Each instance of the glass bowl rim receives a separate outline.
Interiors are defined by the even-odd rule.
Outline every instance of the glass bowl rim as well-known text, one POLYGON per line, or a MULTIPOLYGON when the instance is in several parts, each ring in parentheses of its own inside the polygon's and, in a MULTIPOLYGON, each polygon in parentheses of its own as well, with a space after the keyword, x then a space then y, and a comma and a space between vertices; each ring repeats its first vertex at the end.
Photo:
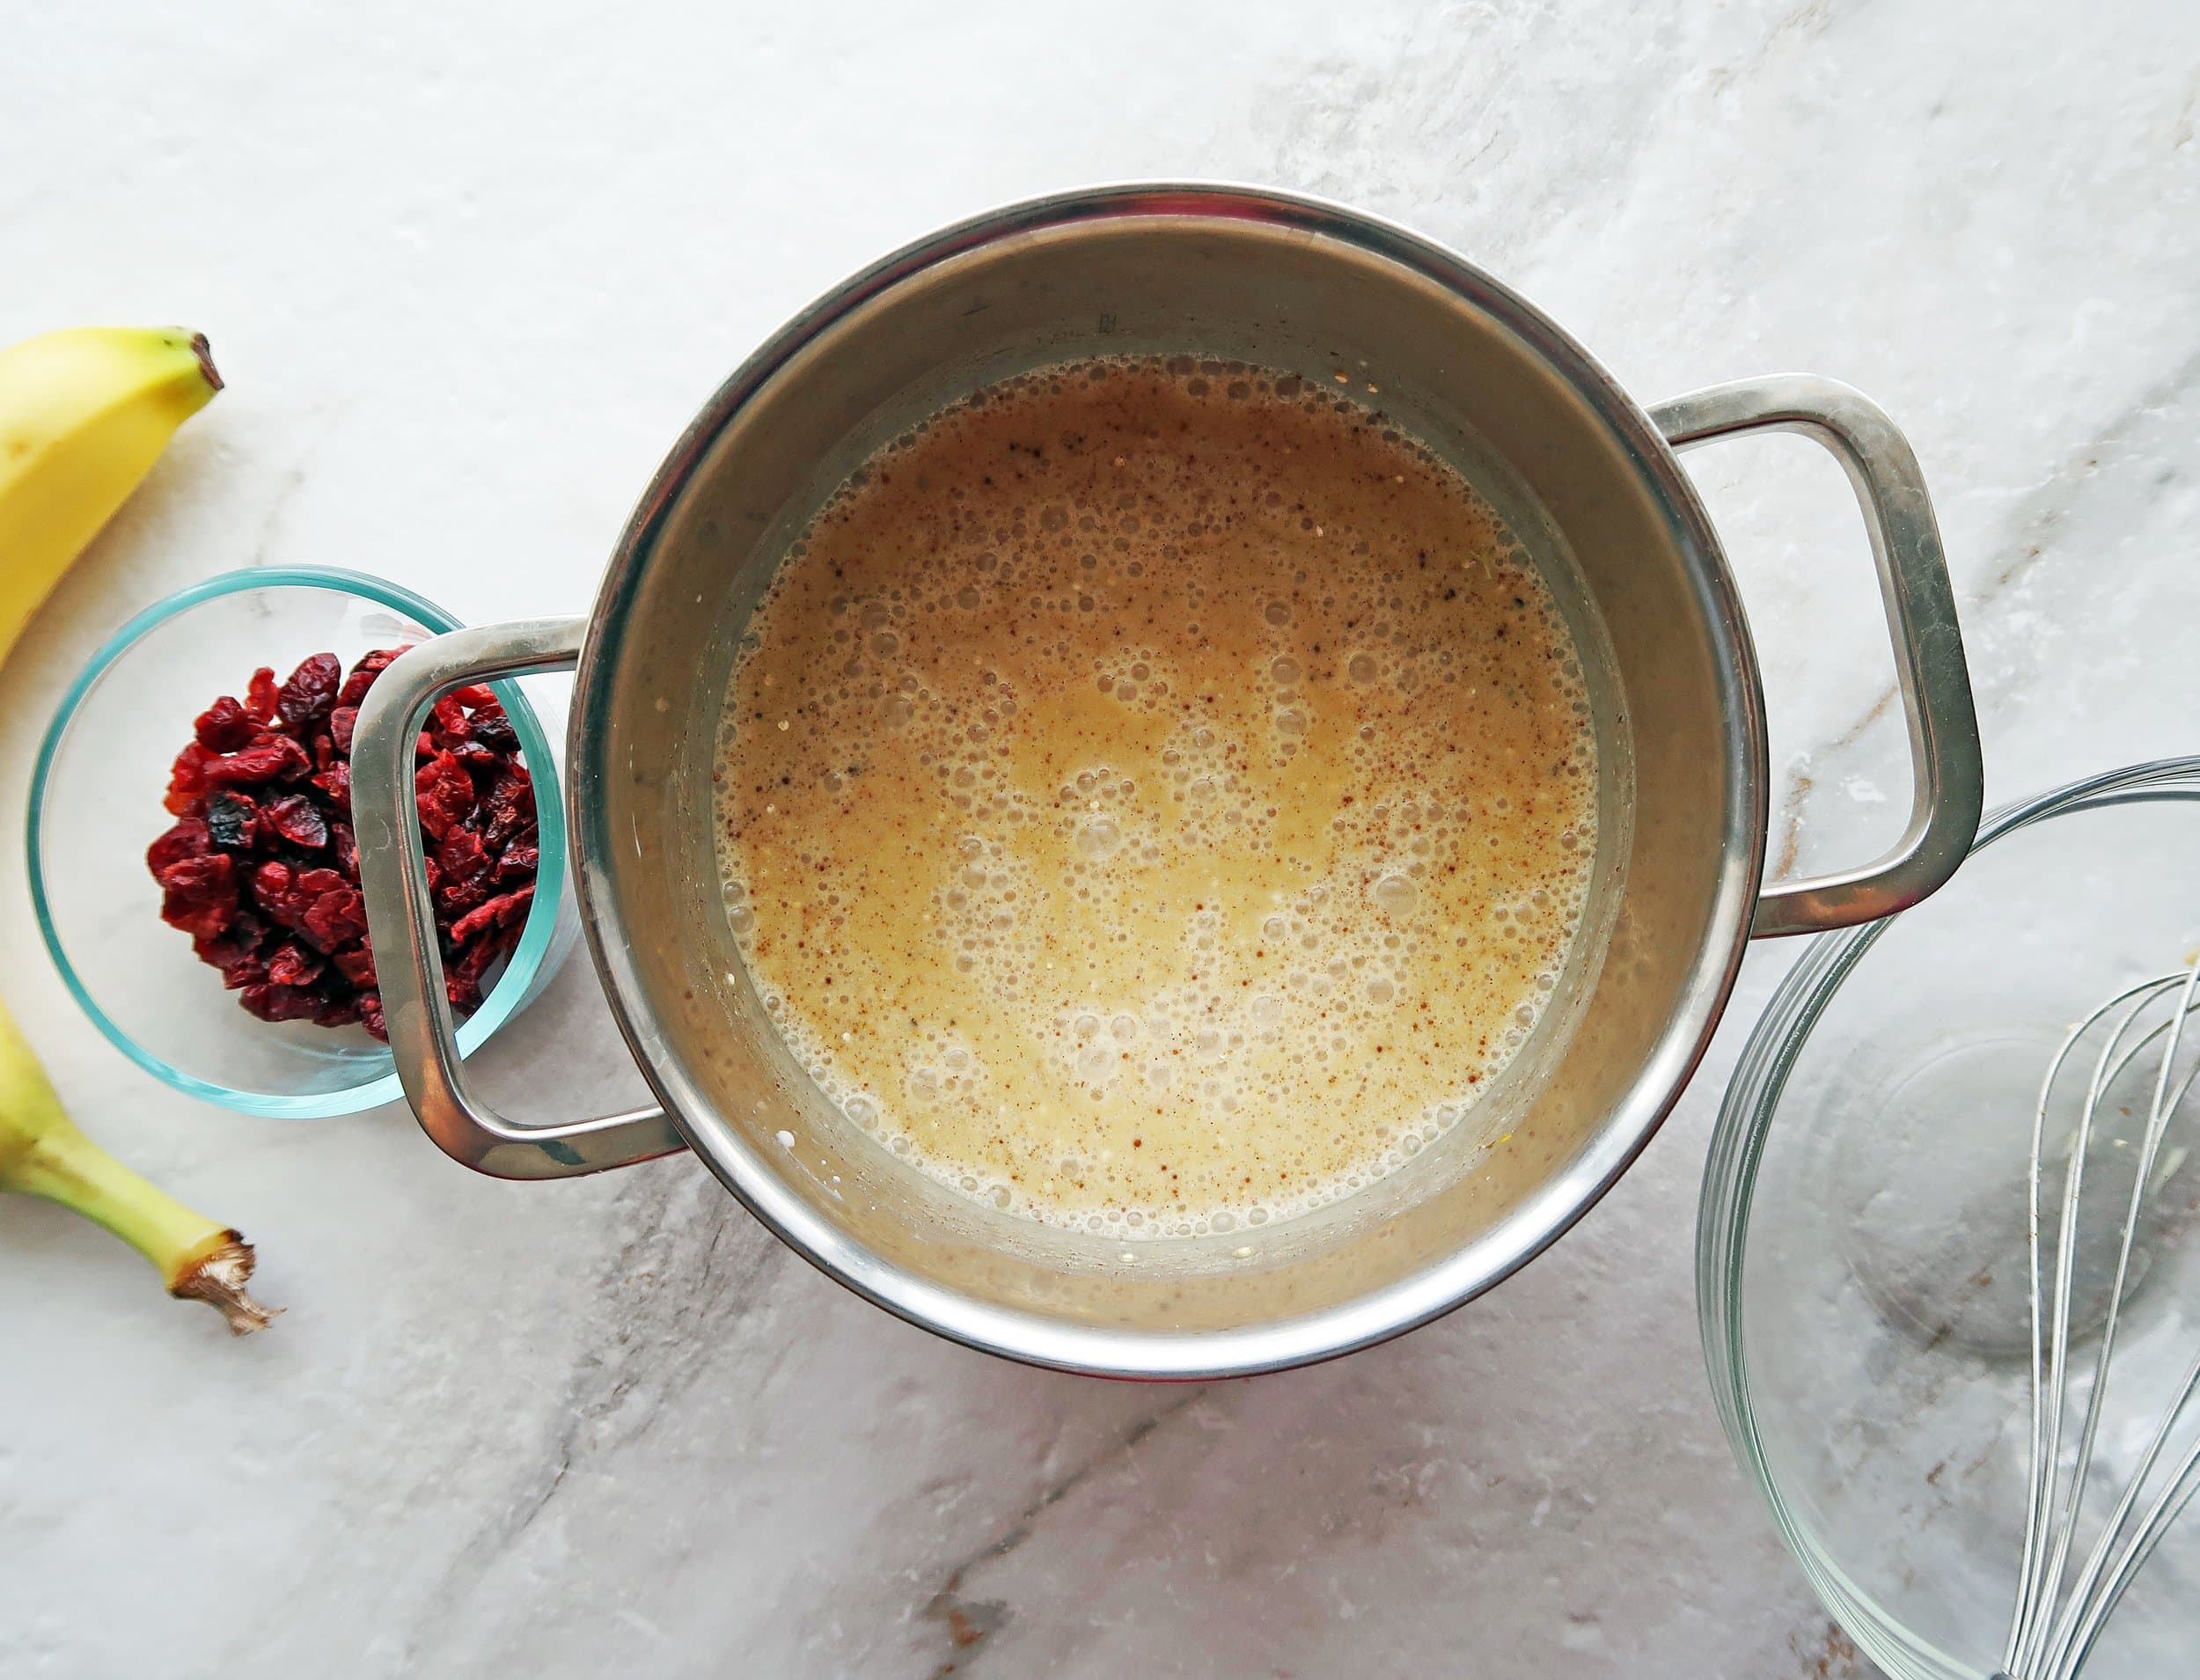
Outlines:
MULTIPOLYGON (((1994 1671, 1976 1669, 1916 1635, 1852 1581, 1790 1507, 1762 1445, 1749 1390, 1742 1310, 1743 1273, 1753 1198, 1768 1131, 1778 1111, 1787 1080, 1828 1003, 1875 943, 1901 918, 1896 915, 1816 937, 1773 993, 1738 1059, 1719 1111, 1699 1196, 1696 1270, 1699 1332, 1713 1398, 1733 1454, 1750 1474, 1787 1547, 1823 1605, 1869 1658, 1899 1680, 1984 1680, 1994 1671)), ((2200 798, 2200 755, 2143 762, 2098 774, 1995 809, 1982 821, 1972 852, 2052 817, 2137 803, 2200 798)))
MULTIPOLYGON (((221 574, 170 594, 137 613, 107 638, 66 690, 40 741, 27 803, 26 837, 28 880, 37 928, 45 948, 74 1001, 108 1040, 136 1065, 186 1095, 240 1112, 276 1118, 319 1119, 359 1112, 403 1097, 401 1082, 393 1067, 355 1085, 309 1094, 247 1091, 200 1078, 153 1053, 121 1026, 96 1001, 69 956, 47 891, 42 829, 49 782, 77 712, 99 682, 140 641, 172 620, 209 601, 255 590, 308 587, 359 598, 405 614, 437 635, 464 627, 461 620, 427 598, 389 580, 341 567, 284 566, 249 568, 221 574)), ((564 886, 567 832, 548 737, 517 686, 506 679, 492 685, 515 726, 522 753, 541 789, 541 769, 553 772, 548 797, 537 797, 539 860, 535 892, 521 938, 495 988, 458 1031, 460 1053, 469 1054, 519 1010, 552 947, 564 886)))

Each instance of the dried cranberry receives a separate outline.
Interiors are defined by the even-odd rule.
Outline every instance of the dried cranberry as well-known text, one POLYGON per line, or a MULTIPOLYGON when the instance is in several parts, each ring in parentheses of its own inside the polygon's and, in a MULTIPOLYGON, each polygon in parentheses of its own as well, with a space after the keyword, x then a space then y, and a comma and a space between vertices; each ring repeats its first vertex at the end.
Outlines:
POLYGON ((445 994, 455 1009, 471 1009, 478 1007, 482 998, 480 978, 501 953, 491 938, 482 938, 467 946, 464 944, 447 959, 445 966, 445 994))
POLYGON ((146 855, 149 870, 157 877, 171 864, 189 858, 205 855, 212 844, 207 824, 197 818, 186 817, 179 820, 150 844, 146 855))
POLYGON ((214 752, 232 752, 249 744, 260 731, 260 726, 246 711, 242 704, 232 696, 223 696, 196 719, 194 730, 200 744, 214 752))
POLYGON ((226 965, 216 965, 221 970, 224 988, 233 991, 264 983, 268 978, 268 965, 258 958, 247 956, 237 958, 226 965))
POLYGON ((263 963, 257 962, 261 943, 268 943, 268 927, 249 910, 238 910, 234 920, 216 934, 191 938, 191 947, 202 963, 212 963, 224 974, 247 970, 260 970, 240 980, 231 980, 231 993, 241 986, 266 979, 263 963))
POLYGON ((358 709, 355 705, 337 706, 331 713, 328 720, 334 745, 337 752, 347 757, 350 754, 358 709))
POLYGON ((286 736, 272 736, 234 754, 210 761, 201 773, 207 786, 260 786, 277 779, 289 780, 312 768, 311 759, 297 741, 286 736))
POLYGON ((335 703, 341 707, 356 707, 379 673, 408 649, 407 646, 369 652, 357 662, 337 694, 335 703))
POLYGON ((198 937, 209 937, 221 933, 235 919, 238 907, 234 861, 225 854, 181 859, 162 870, 158 877, 163 891, 162 920, 198 937))
POLYGON ((214 790, 205 800, 206 825, 212 845, 229 853, 248 851, 253 844, 258 805, 250 796, 225 788, 214 790))
POLYGON ((531 779, 524 767, 508 761, 498 773, 485 802, 486 811, 485 839, 491 849, 500 849, 510 842, 522 829, 536 821, 537 814, 531 779))
POLYGON ((508 754, 518 751, 518 738, 515 729, 501 706, 493 698, 474 712, 471 719, 472 730, 475 740, 498 752, 508 754))
POLYGON ((372 1038, 386 1042, 387 1033, 382 1005, 378 991, 367 991, 359 994, 360 1023, 372 1038))
POLYGON ((438 752, 429 764, 421 767, 415 776, 416 800, 422 826, 430 838, 440 840, 473 810, 477 799, 473 781, 462 765, 448 752, 438 752))
POLYGON ((323 792, 333 807, 348 812, 350 808, 350 771, 348 759, 340 759, 311 779, 311 784, 323 792))
POLYGON ((295 728, 301 729, 326 716, 333 707, 344 674, 340 662, 333 653, 315 654, 302 661, 279 692, 277 704, 280 715, 295 728))
POLYGON ((495 865, 495 874, 497 884, 502 884, 523 877, 531 879, 538 871, 539 863, 539 850, 535 844, 516 841, 506 848, 495 865))
POLYGON ((249 682, 244 709, 260 724, 272 723, 277 716, 278 692, 272 668, 261 667, 255 671, 249 682))
POLYGON ((361 1020, 361 1003, 356 994, 332 997, 319 1006, 312 1016, 315 1024, 325 1027, 335 1027, 356 1023, 361 1020))
POLYGON ((479 833, 470 827, 463 825, 454 830, 437 845, 435 855, 447 883, 454 877, 478 878, 488 867, 490 860, 479 833))
POLYGON ((447 695, 435 702, 432 711, 432 731, 439 746, 448 748, 473 739, 473 732, 470 722, 455 695, 447 695))
POLYGON ((289 865, 279 861, 269 861, 260 864, 253 874, 251 884, 253 899, 272 919, 290 926, 295 885, 294 872, 289 865))
POLYGON ((355 889, 341 886, 320 893, 304 912, 301 930, 317 948, 326 953, 367 936, 368 929, 362 895, 355 889))
POLYGON ((451 928, 449 936, 454 943, 463 946, 479 934, 492 928, 509 927, 524 918, 532 900, 534 889, 532 884, 490 899, 458 920, 451 928))
POLYGON ((327 823, 320 811, 304 794, 293 794, 274 803, 265 811, 265 823, 282 840, 303 849, 318 850, 326 847, 330 839, 327 823))
POLYGON ((205 787, 205 766, 218 756, 194 740, 180 751, 172 763, 171 781, 165 805, 171 813, 180 816, 197 814, 194 809, 205 787))
POLYGON ((239 995, 244 1009, 264 1021, 275 1022, 312 1018, 321 1004, 308 990, 289 987, 271 981, 246 987, 239 995))
POLYGON ((337 866, 347 880, 356 881, 359 877, 356 843, 352 828, 340 821, 331 820, 328 824, 331 842, 335 853, 337 866))
POLYGON ((371 950, 363 945, 332 953, 330 959, 333 966, 348 983, 363 989, 373 989, 377 985, 377 974, 371 950))
POLYGON ((452 830, 437 846, 435 857, 438 867, 438 884, 434 895, 437 910, 444 915, 458 915, 479 905, 488 898, 493 863, 478 834, 466 827, 452 830))
POLYGON ((286 987, 301 987, 310 985, 321 972, 322 965, 319 959, 304 951, 296 943, 287 943, 278 948, 267 965, 268 979, 273 983, 286 987))
POLYGON ((447 748, 436 748, 436 757, 448 756, 473 781, 473 794, 476 802, 497 780, 497 773, 504 767, 501 753, 493 752, 477 741, 458 741, 447 748))

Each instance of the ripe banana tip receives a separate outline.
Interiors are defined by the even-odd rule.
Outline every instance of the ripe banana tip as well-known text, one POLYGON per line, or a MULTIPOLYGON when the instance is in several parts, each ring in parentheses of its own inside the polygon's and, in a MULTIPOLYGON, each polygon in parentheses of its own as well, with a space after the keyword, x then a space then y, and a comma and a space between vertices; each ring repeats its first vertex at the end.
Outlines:
POLYGON ((204 1301, 221 1311, 232 1334, 241 1336, 266 1328, 282 1309, 263 1307, 252 1297, 246 1286, 256 1266, 254 1251, 236 1229, 228 1229, 206 1253, 187 1265, 171 1285, 170 1293, 179 1299, 204 1301))

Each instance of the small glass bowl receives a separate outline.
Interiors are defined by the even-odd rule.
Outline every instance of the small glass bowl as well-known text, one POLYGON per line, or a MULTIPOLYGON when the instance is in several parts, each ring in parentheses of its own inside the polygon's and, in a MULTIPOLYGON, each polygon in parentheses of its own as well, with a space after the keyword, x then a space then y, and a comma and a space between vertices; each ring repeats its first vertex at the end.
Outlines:
MULTIPOLYGON (((39 748, 28 809, 28 873, 39 929, 64 982, 88 1016, 123 1053, 180 1091, 246 1114, 324 1118, 369 1109, 402 1096, 389 1050, 361 1029, 263 1022, 246 1014, 216 972, 195 957, 188 936, 160 921, 161 891, 143 861, 147 846, 173 821, 162 806, 173 757, 191 737, 193 721, 218 694, 240 694, 255 667, 273 666, 279 680, 309 654, 333 651, 347 669, 366 652, 459 628, 458 620, 421 596, 376 577, 334 568, 265 568, 222 575, 176 593, 132 618, 99 651, 66 693, 39 748)), ((539 870, 523 937, 481 1006, 458 1031, 462 1051, 476 1049, 541 990, 572 938, 573 918, 561 918, 566 840, 552 748, 534 712, 511 682, 495 684, 539 788, 539 870)))
MULTIPOLYGON (((1896 1680, 1979 1680, 2001 1668, 2023 1552, 2031 1431, 2027 1174, 2035 1108, 2050 1059, 2072 1026, 2130 984, 2190 964, 2200 935, 2200 758, 2115 771, 1994 812, 1952 884, 1903 915, 1816 939, 1781 986, 1743 1052, 1723 1105, 1705 1178, 1697 1243, 1699 1319, 1712 1387, 1728 1436, 1815 1590, 1858 1646, 1896 1680)), ((2096 1459, 2072 1555, 2082 1559, 2200 1340, 2200 1149, 2189 1110, 2171 1121, 2138 1231, 2096 1459)), ((2189 1673, 2200 1642, 2200 1509, 2174 1524, 2111 1618, 2083 1670, 2089 1680, 2189 1673)), ((2106 1092, 2081 1204, 2072 1366, 2091 1372, 2152 1068, 2145 1062, 2106 1092)), ((2050 1278, 2060 1177, 2048 1190, 2050 1278)))

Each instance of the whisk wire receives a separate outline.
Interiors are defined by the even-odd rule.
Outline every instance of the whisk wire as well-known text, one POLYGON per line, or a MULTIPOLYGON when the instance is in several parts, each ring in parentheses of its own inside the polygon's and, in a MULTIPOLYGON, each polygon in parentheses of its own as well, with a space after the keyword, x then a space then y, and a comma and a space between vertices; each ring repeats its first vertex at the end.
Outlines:
POLYGON ((2030 1194, 2028 1221, 2033 1333, 2033 1438, 2026 1543, 2020 1590, 2006 1660, 2011 1673, 2024 1676, 2036 1659, 2048 1610, 2057 1596, 2064 1571, 2082 1464, 2061 1522, 2055 1515, 2065 1402, 2076 1219, 2099 1100, 2124 1036, 2152 1000, 2179 976, 2143 981, 2099 1008, 2073 1028, 2052 1062, 2035 1110, 2028 1175, 2030 1194), (2051 1329, 2042 1324, 2039 1244, 2041 1165, 2055 1086, 2069 1057, 2095 1026, 2128 1002, 2094 1061, 2071 1143, 2057 1229, 2051 1329))
POLYGON ((2194 1443, 2127 1539, 2125 1528, 2190 1398, 2200 1387, 2200 1358, 2189 1371, 2066 1597, 2061 1590, 2105 1408, 2110 1364, 2138 1225, 2167 1123, 2200 1075, 2199 1066, 2172 1086, 2184 1023, 2200 1004, 2200 964, 2130 987, 2073 1027, 2050 1062, 2035 1111, 2028 1163, 2028 1256, 2031 1326, 2031 1442, 2026 1530, 2005 1665, 2011 1676, 2069 1680, 2085 1662, 2108 1616, 2171 1522, 2200 1489, 2200 1442, 2194 1443), (2161 1045, 2091 1379, 2085 1399, 2074 1464, 2065 1485, 2060 1473, 2069 1369, 2079 1207, 2101 1101, 2138 1057, 2157 1042, 2161 1045), (2042 1170, 2050 1111, 2064 1069, 2084 1039, 2122 1009, 2094 1065, 2071 1143, 2057 1234, 2051 1325, 2048 1318, 2041 1249, 2042 1170), (2174 991, 2179 995, 2170 1014, 2127 1045, 2126 1038, 2151 1007, 2174 991))
MULTIPOLYGON (((2200 1442, 2196 1443, 2122 1555, 2114 1548, 2190 1398, 2200 1390, 2200 1356, 2196 1356, 2182 1380, 2078 1578, 2049 1645, 2047 1673, 2075 1675, 2100 1625, 2128 1585, 2127 1559, 2132 1574, 2152 1549, 2155 1540, 2200 1486, 2200 1442), (2118 1559, 2098 1608, 2088 1606, 2113 1554, 2118 1559), (2186 1491, 2171 1501, 2180 1486, 2186 1491)), ((2200 1067, 2194 1067, 2164 1104, 2159 1080, 2126 1229, 2135 1229, 2141 1199, 2149 1192, 2152 1162, 2168 1117, 2177 1111, 2200 1075, 2200 1067)), ((2196 1007, 2189 987, 2179 1022, 2196 1007)), ((2174 1053, 2174 1044, 2165 1053, 2165 1071, 2174 1053)), ((2142 1043, 2150 1041, 2169 1027, 2166 1023, 2142 1043)))
POLYGON ((2048 1429, 2043 1362, 2042 1288, 2040 1244, 2041 1167, 2046 1119, 2056 1084, 2086 1029, 2133 993, 2127 993, 2104 1005, 2064 1039, 2049 1065, 2035 1109, 2028 1157, 2028 1255, 2031 1332, 2030 1354, 2030 1434, 2026 1528, 2022 1544, 2018 1587, 2004 1659, 2005 1668, 2013 1670, 2028 1630, 2041 1564, 2040 1545, 2052 1492, 2041 1470, 2052 1461, 2046 1446, 2048 1429))
POLYGON ((2050 1649, 2049 1674, 2060 1680, 2077 1675, 2108 1616, 2166 1530, 2200 1489, 2200 1442, 2195 1442, 2120 1554, 2104 1585, 2096 1588, 2100 1566, 2105 1561, 2109 1544, 2121 1530, 2169 1437, 2182 1411, 2200 1386, 2200 1358, 2196 1358, 2166 1413, 2076 1588, 2050 1649))

